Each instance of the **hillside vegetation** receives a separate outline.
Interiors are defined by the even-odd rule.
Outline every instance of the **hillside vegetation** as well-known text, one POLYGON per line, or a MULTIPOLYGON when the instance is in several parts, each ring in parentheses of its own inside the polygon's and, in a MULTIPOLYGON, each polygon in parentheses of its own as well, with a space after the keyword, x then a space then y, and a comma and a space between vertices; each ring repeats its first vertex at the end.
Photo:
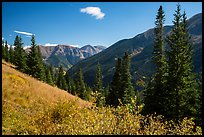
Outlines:
POLYGON ((143 116, 139 113, 143 106, 135 106, 134 111, 127 106, 121 105, 116 108, 110 107, 97 107, 88 102, 84 101, 77 97, 71 95, 64 91, 41 82, 29 76, 14 69, 16 67, 3 61, 2 62, 2 134, 6 135, 11 134, 37 134, 35 135, 44 134, 136 134, 145 135, 154 134, 158 135, 159 134, 202 134, 201 127, 195 127, 195 125, 190 118, 185 118, 177 124, 175 124, 171 121, 165 121, 162 116, 152 115, 143 116))

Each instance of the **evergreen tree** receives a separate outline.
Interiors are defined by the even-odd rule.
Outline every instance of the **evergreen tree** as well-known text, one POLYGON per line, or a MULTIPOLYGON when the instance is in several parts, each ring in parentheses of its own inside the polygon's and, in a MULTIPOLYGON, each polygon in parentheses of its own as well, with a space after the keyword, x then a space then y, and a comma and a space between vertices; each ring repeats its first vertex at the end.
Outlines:
POLYGON ((5 61, 8 62, 9 62, 10 59, 8 45, 6 40, 5 45, 5 50, 4 48, 5 56, 5 61))
POLYGON ((195 78, 193 73, 192 72, 193 67, 192 64, 192 44, 190 43, 190 39, 189 35, 187 31, 187 22, 185 12, 181 16, 180 9, 180 5, 178 4, 176 12, 174 15, 174 19, 173 23, 174 25, 170 33, 170 36, 167 37, 167 42, 170 47, 170 49, 167 53, 168 59, 168 64, 169 74, 167 79, 168 87, 168 93, 169 91, 168 98, 169 102, 166 107, 168 113, 168 117, 175 119, 177 121, 181 118, 185 117, 186 116, 193 116, 196 112, 196 111, 195 107, 198 94, 196 89, 195 88, 195 78))
POLYGON ((2 39, 2 59, 5 59, 5 50, 4 41, 2 39))
POLYGON ((46 84, 47 82, 48 84, 53 86, 54 84, 54 83, 52 79, 51 73, 49 67, 45 67, 46 80, 46 84))
POLYGON ((53 67, 52 63, 48 68, 50 72, 51 78, 53 82, 53 85, 55 85, 56 81, 55 73, 56 73, 54 68, 53 67))
POLYGON ((78 70, 77 77, 75 79, 76 87, 76 91, 80 98, 81 97, 83 99, 87 99, 86 96, 86 89, 84 81, 82 69, 81 68, 78 70))
POLYGON ((104 94, 103 91, 102 75, 101 67, 99 63, 97 64, 96 73, 95 82, 94 87, 94 91, 97 91, 103 94, 104 94))
POLYGON ((40 50, 39 46, 35 47, 37 48, 37 54, 38 58, 36 59, 38 59, 37 70, 36 71, 38 72, 37 75, 38 78, 43 81, 46 81, 45 70, 45 66, 43 62, 40 50))
POLYGON ((67 90, 67 86, 66 81, 64 76, 64 72, 62 66, 60 66, 59 69, 58 73, 57 84, 56 82, 57 87, 61 88, 62 89, 67 90))
POLYGON ((131 103, 131 97, 132 99, 135 95, 133 86, 131 81, 131 77, 130 70, 131 64, 130 57, 126 51, 124 57, 123 55, 122 66, 122 78, 121 76, 122 80, 121 78, 122 82, 122 86, 121 89, 122 89, 120 93, 118 94, 122 95, 122 100, 123 104, 126 104, 131 103))
POLYGON ((29 53, 27 59, 28 72, 27 73, 31 75, 36 78, 37 78, 37 71, 36 73, 37 68, 38 60, 36 47, 35 40, 34 36, 32 36, 31 41, 31 45, 29 53))
POLYGON ((198 91, 198 97, 195 103, 196 105, 196 111, 197 109, 196 113, 197 112, 195 115, 195 121, 196 125, 197 125, 201 126, 202 122, 202 72, 201 72, 197 74, 197 79, 196 80, 197 84, 197 88, 196 88, 198 91))
POLYGON ((10 62, 11 63, 13 64, 14 60, 14 51, 12 47, 12 45, 11 45, 9 50, 10 62))
POLYGON ((45 79, 45 73, 44 66, 42 62, 42 60, 39 49, 37 48, 40 48, 36 46, 35 39, 34 35, 32 35, 31 42, 31 46, 30 51, 27 58, 28 71, 27 73, 40 80, 45 81, 46 77, 45 79))
POLYGON ((23 44, 22 41, 21 37, 20 37, 17 35, 14 42, 14 47, 15 45, 14 52, 14 65, 16 65, 18 70, 23 71, 21 72, 26 72, 27 70, 26 58, 26 54, 22 47, 23 44))
POLYGON ((104 91, 105 101, 108 105, 107 101, 108 103, 108 99, 110 92, 110 87, 111 86, 107 85, 104 91))
POLYGON ((120 58, 118 58, 116 63, 115 66, 115 72, 113 76, 113 79, 111 83, 110 92, 108 98, 108 104, 115 106, 118 106, 119 104, 119 100, 117 100, 122 98, 121 94, 118 94, 121 92, 122 86, 122 59, 120 58))
POLYGON ((166 94, 166 78, 165 76, 167 72, 166 59, 164 52, 164 37, 163 39, 164 31, 164 25, 163 27, 164 21, 165 20, 164 17, 165 17, 164 12, 162 8, 162 6, 159 7, 156 17, 154 32, 155 36, 154 41, 153 60, 154 63, 156 68, 155 67, 156 72, 153 76, 152 79, 148 85, 148 86, 144 92, 145 99, 144 100, 145 105, 144 110, 145 111, 149 113, 153 113, 156 112, 159 114, 163 114, 167 113, 165 111, 166 106, 165 104, 166 98, 165 92, 166 94))
POLYGON ((72 93, 72 83, 73 83, 71 79, 68 74, 68 73, 65 74, 65 78, 67 85, 67 91, 70 93, 72 93))

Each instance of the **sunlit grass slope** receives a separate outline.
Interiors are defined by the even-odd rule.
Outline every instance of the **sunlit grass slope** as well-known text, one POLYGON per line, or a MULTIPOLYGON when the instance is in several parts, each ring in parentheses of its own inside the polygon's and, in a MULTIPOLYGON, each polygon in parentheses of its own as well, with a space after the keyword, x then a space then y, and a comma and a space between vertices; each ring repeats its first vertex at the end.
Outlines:
POLYGON ((25 123, 29 121, 36 114, 42 111, 43 111, 59 102, 68 101, 74 102, 76 105, 76 107, 83 107, 88 105, 91 104, 87 102, 66 92, 66 91, 60 89, 56 87, 53 87, 47 84, 37 80, 36 79, 29 76, 14 69, 15 66, 6 62, 2 60, 2 116, 2 129, 3 134, 14 134, 19 132, 15 131, 17 129, 16 124, 21 123, 25 123), (18 121, 15 120, 20 120, 18 121))

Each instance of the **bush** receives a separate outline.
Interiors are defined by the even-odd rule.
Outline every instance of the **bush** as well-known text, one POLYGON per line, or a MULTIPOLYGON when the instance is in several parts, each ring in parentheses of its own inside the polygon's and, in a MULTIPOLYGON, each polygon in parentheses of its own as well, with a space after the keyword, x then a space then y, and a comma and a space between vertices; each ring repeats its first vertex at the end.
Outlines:
MULTIPOLYGON (((171 121, 165 121, 163 116, 154 114, 144 116, 138 113, 132 113, 130 108, 126 105, 127 106, 121 105, 116 108, 108 106, 104 107, 97 107, 93 105, 89 107, 83 108, 76 106, 74 102, 64 101, 66 102, 60 102, 53 106, 50 106, 46 109, 35 114, 31 118, 27 118, 28 122, 20 121, 13 123, 16 129, 14 134, 38 134, 36 135, 44 134, 65 135, 63 134, 74 135, 78 135, 83 134, 87 135, 98 134, 104 134, 108 135, 111 134, 134 135, 182 135, 186 134, 193 135, 200 135, 202 134, 200 126, 195 128, 195 125, 193 119, 185 118, 177 124, 176 124, 171 121)), ((3 112, 3 118, 5 114, 3 112)))

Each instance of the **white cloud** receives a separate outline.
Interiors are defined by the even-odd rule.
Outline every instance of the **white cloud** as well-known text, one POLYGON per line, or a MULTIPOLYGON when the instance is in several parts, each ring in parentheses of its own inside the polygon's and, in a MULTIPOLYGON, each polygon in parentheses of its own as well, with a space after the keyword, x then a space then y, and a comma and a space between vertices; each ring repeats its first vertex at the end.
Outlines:
POLYGON ((12 37, 11 33, 9 36, 10 37, 12 37))
POLYGON ((105 15, 106 14, 100 11, 102 10, 98 7, 85 7, 87 8, 82 8, 81 7, 80 12, 90 14, 93 16, 96 16, 96 19, 103 19, 105 15))
POLYGON ((18 31, 15 30, 14 32, 17 33, 26 35, 31 36, 35 34, 33 34, 28 32, 18 31))
POLYGON ((59 44, 55 44, 47 43, 43 46, 57 46, 59 44))
POLYGON ((4 40, 4 37, 2 37, 2 40, 4 40))
POLYGON ((29 35, 25 36, 30 38, 32 36, 29 35))

